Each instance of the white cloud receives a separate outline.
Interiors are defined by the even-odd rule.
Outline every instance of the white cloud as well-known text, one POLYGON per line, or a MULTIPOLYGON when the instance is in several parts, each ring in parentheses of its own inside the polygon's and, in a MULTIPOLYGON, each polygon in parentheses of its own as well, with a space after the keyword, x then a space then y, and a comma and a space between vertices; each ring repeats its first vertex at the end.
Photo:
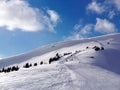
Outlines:
POLYGON ((104 12, 105 10, 104 6, 100 3, 95 2, 97 1, 92 1, 92 3, 88 4, 87 9, 88 10, 95 12, 98 14, 100 14, 104 12))
POLYGON ((84 38, 78 33, 75 33, 70 36, 64 39, 67 40, 79 40, 84 38))
POLYGON ((82 22, 83 24, 83 19, 80 19, 78 24, 74 25, 73 29, 75 30, 79 30, 83 27, 82 22))
POLYGON ((120 0, 113 0, 114 3, 118 10, 120 11, 120 0))
POLYGON ((111 22, 106 19, 104 19, 96 18, 96 23, 94 24, 90 24, 82 25, 82 23, 79 23, 74 26, 74 30, 71 35, 66 38, 66 40, 77 40, 89 37, 89 36, 94 34, 95 33, 99 33, 104 34, 113 33, 117 31, 117 29, 114 24, 114 23, 111 22))
POLYGON ((93 29, 94 25, 92 24, 88 24, 86 25, 81 29, 80 34, 85 35, 90 34, 92 29, 93 29))
POLYGON ((111 33, 116 32, 117 29, 116 28, 114 24, 105 19, 96 18, 98 19, 96 19, 97 21, 95 27, 95 31, 98 32, 105 34, 105 33, 108 34, 106 33, 111 33))
POLYGON ((47 10, 47 12, 50 16, 51 21, 55 24, 59 21, 59 17, 58 13, 52 10, 47 10))
POLYGON ((74 26, 74 30, 80 30, 82 26, 81 24, 77 24, 74 26))
POLYGON ((114 19, 112 18, 116 15, 114 11, 110 11, 108 15, 110 19, 114 19))
POLYGON ((88 4, 87 9, 88 10, 94 12, 98 13, 96 14, 101 14, 105 13, 108 14, 109 18, 112 19, 113 19, 114 16, 118 14, 119 16, 118 12, 119 14, 120 8, 120 0, 105 0, 100 2, 96 2, 100 0, 92 0, 92 2, 88 4))
POLYGON ((49 20, 46 20, 50 22, 48 22, 48 26, 52 32, 55 32, 54 28, 60 20, 60 15, 59 17, 58 13, 53 10, 47 10, 47 12, 49 16, 49 20))
MULTIPOLYGON (((49 17, 43 13, 40 9, 31 7, 27 2, 28 1, 22 0, 0 0, 0 27, 5 27, 9 30, 13 31, 14 30, 19 29, 23 31, 34 31, 47 30, 54 31, 54 28, 57 24, 57 20, 59 19, 59 15, 57 14, 56 16, 56 12, 53 16, 52 15, 49 17), (55 24, 51 23, 54 21, 55 24), (55 16, 56 18, 53 17, 55 16)), ((51 10, 50 11, 54 12, 56 11, 51 10)))
POLYGON ((77 32, 76 31, 72 33, 72 35, 68 37, 67 37, 67 40, 79 40, 80 39, 86 38, 87 36, 88 35, 92 33, 92 30, 93 30, 94 26, 93 24, 87 24, 85 26, 83 26, 81 24, 77 24, 74 26, 74 28, 76 30, 76 28, 75 27, 79 27, 79 28, 77 28, 77 32), (79 27, 80 26, 80 27, 79 27))

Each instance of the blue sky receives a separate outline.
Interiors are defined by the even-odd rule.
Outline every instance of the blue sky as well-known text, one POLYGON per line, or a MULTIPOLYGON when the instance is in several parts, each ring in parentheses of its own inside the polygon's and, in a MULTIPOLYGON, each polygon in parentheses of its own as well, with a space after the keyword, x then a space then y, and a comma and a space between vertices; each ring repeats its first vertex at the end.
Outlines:
POLYGON ((119 30, 120 26, 120 0, 1 0, 0 3, 0 58, 8 57, 30 51, 41 46, 54 43, 57 42, 67 40, 73 40, 85 38, 98 36, 106 34, 115 33, 120 32, 119 30))

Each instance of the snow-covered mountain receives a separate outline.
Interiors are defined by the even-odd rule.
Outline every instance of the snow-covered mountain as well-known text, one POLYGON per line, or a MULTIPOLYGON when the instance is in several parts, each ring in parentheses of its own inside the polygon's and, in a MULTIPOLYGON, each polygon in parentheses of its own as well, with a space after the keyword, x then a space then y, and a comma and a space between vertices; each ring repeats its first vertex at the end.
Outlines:
POLYGON ((110 34, 112 35, 108 35, 92 38, 80 40, 67 41, 49 45, 47 46, 42 47, 30 52, 23 54, 3 59, 0 60, 0 90, 120 90, 120 34, 110 34), (17 70, 13 69, 13 65, 14 66, 19 68, 17 70), (28 66, 26 66, 26 63, 28 63, 28 66))

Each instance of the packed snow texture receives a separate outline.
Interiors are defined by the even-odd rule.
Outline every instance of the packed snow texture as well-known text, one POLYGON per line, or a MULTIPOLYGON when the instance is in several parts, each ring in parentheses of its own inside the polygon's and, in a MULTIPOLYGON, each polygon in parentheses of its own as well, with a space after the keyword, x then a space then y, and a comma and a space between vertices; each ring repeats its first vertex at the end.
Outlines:
POLYGON ((17 71, 6 73, 0 73, 0 90, 120 90, 120 38, 120 34, 112 34, 110 35, 109 35, 98 37, 80 40, 67 41, 49 45, 47 46, 42 47, 30 52, 23 54, 3 59, 0 60, 0 69, 10 67, 14 65, 18 65, 20 69, 17 71), (50 64, 49 63, 49 59, 54 56, 58 53, 61 57, 58 61, 55 61, 50 64), (23 66, 27 63, 35 63, 39 64, 37 66, 33 66, 29 68, 24 68, 23 66), (101 47, 99 48, 104 47, 104 50, 101 50, 97 51, 93 49, 94 46, 101 47), (40 63, 42 60, 44 64, 40 65, 40 63), (71 53, 67 55, 63 54, 66 53, 71 53))

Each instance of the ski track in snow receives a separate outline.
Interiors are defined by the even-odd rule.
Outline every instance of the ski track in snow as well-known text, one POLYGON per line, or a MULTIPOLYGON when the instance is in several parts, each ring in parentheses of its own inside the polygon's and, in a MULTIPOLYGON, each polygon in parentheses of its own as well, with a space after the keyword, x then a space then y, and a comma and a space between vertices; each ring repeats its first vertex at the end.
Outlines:
POLYGON ((2 90, 27 90, 28 87, 29 89, 30 90, 76 90, 72 87, 71 86, 73 81, 71 77, 71 73, 69 71, 66 67, 65 65, 54 65, 52 68, 48 69, 49 68, 44 68, 40 69, 40 67, 28 69, 27 70, 25 69, 21 69, 18 73, 14 72, 12 72, 8 74, 4 74, 4 73, 0 75, 1 79, 0 82, 0 86, 2 90), (5 81, 7 82, 4 82, 5 81))

